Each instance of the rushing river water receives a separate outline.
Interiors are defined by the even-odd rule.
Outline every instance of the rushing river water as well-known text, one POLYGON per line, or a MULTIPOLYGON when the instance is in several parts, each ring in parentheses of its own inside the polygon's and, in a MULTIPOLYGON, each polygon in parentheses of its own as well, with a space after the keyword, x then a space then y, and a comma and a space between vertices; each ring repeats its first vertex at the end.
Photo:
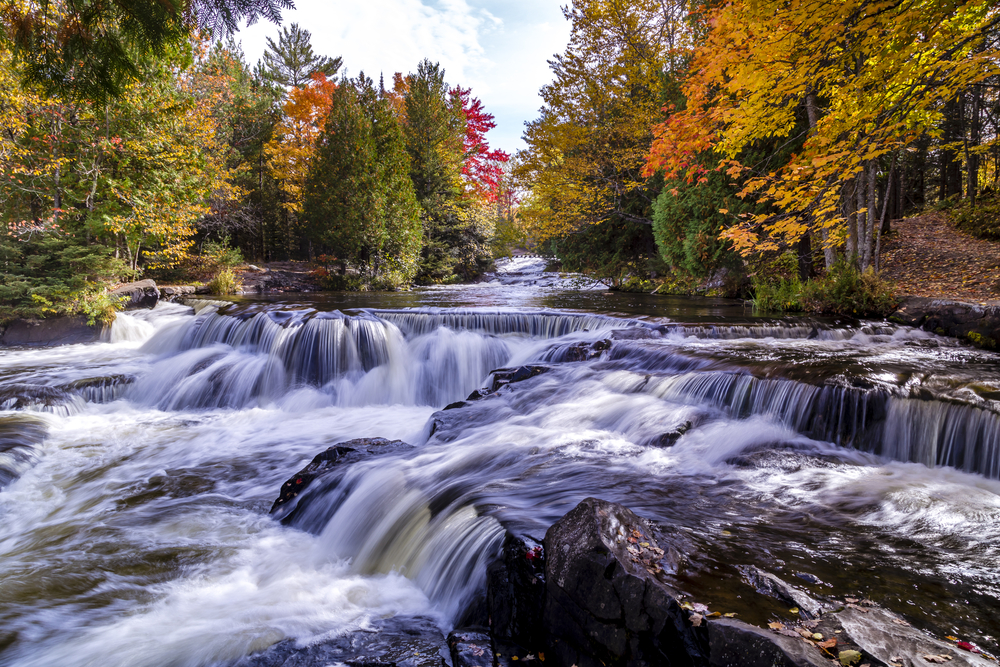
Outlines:
POLYGON ((758 624, 789 613, 779 606, 743 605, 738 565, 751 562, 824 595, 869 597, 931 632, 960 636, 995 652, 1000 633, 1000 357, 916 330, 882 323, 755 317, 739 302, 620 294, 528 275, 489 284, 389 294, 288 295, 267 299, 169 304, 120 316, 109 343, 0 352, 0 665, 200 666, 225 664, 289 636, 303 641, 353 630, 392 615, 427 615, 447 629, 482 587, 485 569, 507 531, 537 537, 587 495, 618 502, 659 523, 663 541, 677 546, 676 585, 696 598, 758 624), (415 445, 352 466, 287 527, 267 514, 282 482, 325 448, 347 439, 378 436, 415 445), (493 368, 542 365, 550 370, 486 399, 431 416, 485 384, 493 368))

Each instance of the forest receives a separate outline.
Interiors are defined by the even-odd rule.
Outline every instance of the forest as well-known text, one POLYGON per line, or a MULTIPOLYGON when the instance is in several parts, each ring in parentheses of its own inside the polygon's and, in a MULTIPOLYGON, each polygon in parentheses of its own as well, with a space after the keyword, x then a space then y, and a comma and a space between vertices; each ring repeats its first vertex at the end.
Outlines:
POLYGON ((565 270, 584 272, 616 288, 751 296, 760 308, 878 311, 892 300, 892 287, 878 277, 882 246, 899 218, 931 209, 953 211, 976 235, 998 235, 1000 160, 1000 12, 989 0, 821 0, 701 2, 658 0, 574 0, 563 11, 572 28, 569 45, 550 61, 554 80, 539 91, 544 105, 524 130, 525 148, 513 156, 490 147, 485 137, 495 120, 468 88, 447 80, 440 65, 425 59, 409 74, 346 77, 342 59, 314 53, 310 32, 294 24, 284 27, 258 63, 250 65, 230 33, 240 20, 278 19, 281 3, 196 2, 182 10, 124 2, 113 6, 4 0, 0 64, 0 196, 7 233, 0 236, 0 304, 5 318, 76 312, 105 318, 116 309, 107 285, 144 276, 172 282, 206 274, 220 293, 236 288, 233 267, 245 262, 306 261, 326 289, 383 290, 473 280, 516 246, 557 256, 565 270))

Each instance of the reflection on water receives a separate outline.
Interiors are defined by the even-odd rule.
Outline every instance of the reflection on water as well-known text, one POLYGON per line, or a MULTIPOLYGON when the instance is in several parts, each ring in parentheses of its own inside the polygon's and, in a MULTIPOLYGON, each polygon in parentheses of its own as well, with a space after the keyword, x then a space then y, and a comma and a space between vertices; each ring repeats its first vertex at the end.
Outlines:
POLYGON ((674 583, 700 600, 760 624, 788 610, 745 604, 736 565, 752 563, 788 579, 808 574, 814 594, 869 596, 924 628, 961 636, 996 649, 1000 615, 1000 441, 998 356, 907 328, 834 319, 755 317, 739 302, 553 289, 524 281, 382 294, 287 295, 183 306, 162 304, 153 311, 123 315, 109 344, 0 352, 0 395, 17 397, 0 416, 0 665, 208 665, 231 660, 290 636, 303 640, 362 627, 392 614, 423 614, 447 628, 482 585, 485 567, 507 530, 541 537, 548 526, 587 495, 620 502, 661 524, 660 540, 683 555, 674 583), (411 445, 342 469, 305 492, 292 526, 283 526, 266 515, 281 483, 326 447, 357 437, 400 439, 411 445), (437 413, 485 384, 494 368, 525 364, 545 369, 495 396, 437 413), (28 419, 32 437, 8 437, 7 425, 28 419))

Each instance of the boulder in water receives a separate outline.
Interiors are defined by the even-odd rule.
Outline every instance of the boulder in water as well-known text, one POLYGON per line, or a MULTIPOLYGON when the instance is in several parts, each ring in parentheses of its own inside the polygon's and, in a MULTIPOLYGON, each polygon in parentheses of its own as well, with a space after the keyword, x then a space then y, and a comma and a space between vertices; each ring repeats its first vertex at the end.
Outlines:
POLYGON ((832 664, 815 648, 801 639, 783 636, 734 619, 713 619, 707 624, 709 649, 708 664, 712 667, 828 667, 832 664))
POLYGON ((832 606, 815 598, 800 588, 791 585, 772 574, 764 571, 754 565, 737 565, 736 569, 740 572, 746 582, 750 585, 759 593, 775 599, 792 608, 798 608, 801 616, 807 619, 813 619, 828 611, 832 610, 832 606))
POLYGON ((646 523, 628 509, 613 503, 589 497, 552 526, 545 535, 546 591, 543 620, 548 636, 549 651, 557 664, 597 667, 604 665, 701 665, 707 662, 709 651, 707 629, 699 620, 697 626, 678 602, 679 594, 661 580, 659 561, 665 553, 656 544, 646 523))
POLYGON ((361 438, 344 442, 331 447, 317 455, 311 462, 290 478, 282 486, 278 495, 269 512, 284 523, 289 523, 300 509, 300 502, 303 492, 316 480, 327 476, 347 464, 354 463, 381 454, 413 446, 399 440, 391 441, 384 438, 361 438))
POLYGON ((106 339, 110 328, 100 321, 90 326, 85 316, 59 316, 40 319, 16 319, 0 328, 0 346, 50 346, 96 342, 106 339))
POLYGON ((460 629, 450 633, 447 640, 451 655, 453 667, 490 667, 494 664, 492 644, 489 634, 479 629, 460 629))
POLYGON ((541 544, 529 538, 519 538, 508 534, 504 543, 501 557, 489 567, 487 575, 487 606, 489 614, 491 632, 494 639, 514 644, 535 651, 544 651, 545 637, 542 620, 545 591, 545 577, 544 550, 541 544))
POLYGON ((160 291, 152 279, 146 279, 123 285, 110 292, 110 296, 115 297, 124 297, 124 310, 130 310, 146 308, 154 308, 160 297, 160 291))

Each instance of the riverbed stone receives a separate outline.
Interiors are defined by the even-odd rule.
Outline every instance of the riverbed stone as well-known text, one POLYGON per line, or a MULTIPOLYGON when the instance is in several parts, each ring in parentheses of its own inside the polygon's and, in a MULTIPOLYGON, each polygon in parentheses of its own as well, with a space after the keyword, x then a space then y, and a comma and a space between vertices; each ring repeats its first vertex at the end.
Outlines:
POLYGON ((98 342, 107 339, 110 329, 107 325, 101 322, 89 325, 85 316, 77 315, 73 316, 57 316, 40 319, 33 318, 15 319, 0 327, 0 346, 28 346, 37 347, 98 342))
POLYGON ((412 445, 399 440, 390 441, 384 438, 360 438, 343 442, 329 448, 314 457, 311 462, 282 484, 278 497, 271 506, 270 513, 285 524, 293 522, 302 511, 309 498, 304 492, 320 479, 321 492, 333 487, 337 480, 329 477, 346 466, 376 456, 412 448, 412 445))
POLYGON ((124 297, 123 305, 124 310, 144 309, 143 308, 151 309, 155 306, 160 297, 160 291, 152 279, 146 279, 144 280, 128 283, 113 290, 109 293, 113 297, 124 297))
POLYGON ((261 652, 232 663, 231 667, 318 667, 341 664, 351 667, 444 667, 451 664, 451 655, 444 636, 432 620, 424 617, 395 617, 387 619, 375 621, 369 629, 356 631, 300 646, 294 639, 283 640, 261 652))
POLYGON ((786 637, 735 619, 720 618, 707 621, 709 651, 708 664, 712 667, 827 667, 831 664, 814 646, 799 638, 786 637))
POLYGON ((860 609, 848 607, 834 615, 836 622, 842 626, 844 634, 867 655, 884 664, 921 665, 933 664, 924 656, 943 656, 942 661, 952 667, 963 665, 982 667, 997 664, 977 654, 960 649, 955 645, 932 637, 911 626, 898 616, 887 610, 876 607, 869 607, 860 609))
POLYGON ((453 667, 493 667, 493 653, 490 635, 484 629, 474 628, 463 628, 451 632, 446 640, 449 648, 453 667))
POLYGON ((833 609, 832 605, 816 598, 805 591, 784 581, 775 575, 764 571, 753 565, 737 565, 736 569, 740 572, 744 580, 759 593, 777 600, 790 607, 799 608, 799 615, 806 619, 816 618, 825 612, 833 609))
POLYGON ((949 300, 920 297, 907 297, 902 301, 897 309, 889 318, 892 322, 917 327, 941 335, 964 339, 981 348, 990 349, 1000 349, 1000 307, 993 305, 982 305, 949 300))
POLYGON ((679 602, 679 593, 661 580, 662 567, 658 564, 664 553, 657 545, 646 523, 626 507, 594 498, 587 498, 550 528, 544 539, 546 590, 543 619, 554 664, 593 667, 616 665, 635 667, 650 665, 695 666, 707 663, 709 649, 706 625, 700 623, 696 626, 679 602))
POLYGON ((487 607, 491 632, 494 639, 509 642, 536 652, 544 649, 545 637, 542 619, 546 586, 545 580, 544 547, 530 537, 518 537, 508 534, 503 544, 501 556, 487 570, 487 607))

